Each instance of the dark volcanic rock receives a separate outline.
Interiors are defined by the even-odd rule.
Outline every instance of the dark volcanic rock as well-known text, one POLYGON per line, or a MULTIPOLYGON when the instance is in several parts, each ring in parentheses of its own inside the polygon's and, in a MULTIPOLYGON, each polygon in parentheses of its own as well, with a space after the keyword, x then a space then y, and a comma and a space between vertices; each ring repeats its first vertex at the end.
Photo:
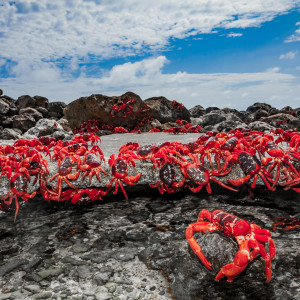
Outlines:
POLYGON ((205 109, 205 112, 206 114, 211 112, 220 110, 220 108, 216 107, 209 107, 205 109))
POLYGON ((131 92, 128 92, 118 97, 111 97, 99 94, 95 94, 88 97, 82 97, 72 102, 65 107, 64 112, 64 118, 67 119, 71 127, 74 128, 80 125, 84 121, 91 119, 97 118, 108 124, 112 124, 118 126, 125 126, 131 127, 136 125, 136 122, 139 117, 140 116, 136 113, 139 109, 143 109, 145 105, 139 96, 131 92), (128 97, 135 100, 135 103, 132 104, 133 110, 133 115, 129 118, 119 117, 111 118, 110 115, 112 108, 114 104, 120 104, 124 101, 128 101, 128 97))
POLYGON ((13 128, 15 128, 20 129, 23 133, 25 132, 34 126, 36 123, 35 119, 30 115, 26 113, 25 113, 21 115, 16 115, 11 118, 12 120, 12 124, 13 128))
POLYGON ((189 110, 190 116, 194 118, 198 118, 204 115, 205 113, 205 109, 200 105, 196 105, 196 106, 192 108, 189 110))
POLYGON ((272 107, 271 105, 264 103, 256 103, 250 106, 246 109, 249 113, 253 113, 260 109, 267 110, 265 111, 270 111, 272 107))
POLYGON ((13 129, 9 128, 4 128, 4 129, 0 131, 0 139, 2 139, 7 140, 12 139, 16 140, 21 138, 21 136, 18 132, 13 129))
POLYGON ((150 109, 150 113, 151 117, 160 121, 161 123, 174 122, 178 119, 185 120, 189 122, 191 122, 190 118, 190 114, 188 110, 183 106, 182 109, 177 109, 172 105, 172 101, 171 101, 164 97, 151 97, 153 98, 149 98, 144 101, 150 109))
POLYGON ((7 112, 9 111, 9 104, 8 104, 3 100, 0 98, 0 115, 4 115, 8 113, 7 112))
POLYGON ((64 109, 66 106, 67 105, 63 102, 50 102, 48 106, 48 117, 51 118, 59 119, 63 117, 64 115, 64 109))
POLYGON ((43 118, 43 116, 40 112, 33 108, 25 107, 27 108, 23 108, 19 110, 19 114, 21 115, 26 114, 30 115, 36 120, 34 121, 38 121, 38 120, 43 118))

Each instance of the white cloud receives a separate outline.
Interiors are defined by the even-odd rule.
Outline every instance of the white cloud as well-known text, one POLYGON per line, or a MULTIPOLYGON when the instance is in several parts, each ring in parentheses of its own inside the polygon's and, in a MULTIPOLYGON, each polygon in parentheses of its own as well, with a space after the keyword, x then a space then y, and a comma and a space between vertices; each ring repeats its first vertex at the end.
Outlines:
POLYGON ((269 21, 279 14, 287 13, 291 9, 297 6, 298 0, 254 0, 250 1, 230 0, 204 0, 200 1, 188 0, 183 1, 173 0, 129 0, 104 1, 92 0, 16 0, 14 1, 5 1, 1 7, 0 22, 0 56, 16 61, 26 59, 35 62, 43 60, 55 60, 64 57, 73 57, 89 59, 93 56, 104 58, 133 55, 148 51, 154 51, 167 48, 170 38, 183 38, 201 33, 213 33, 215 28, 243 28, 251 26, 259 26, 264 22, 269 21))
MULTIPOLYGON (((285 41, 287 43, 300 41, 300 28, 299 28, 295 30, 295 33, 288 37, 285 41)), ((300 26, 300 22, 298 22, 294 25, 299 26, 300 26)))
POLYGON ((237 37, 241 37, 242 35, 242 33, 236 33, 230 32, 232 33, 227 34, 227 37, 233 37, 233 38, 237 37))
POLYGON ((15 70, 20 75, 15 78, 8 78, 2 81, 1 87, 6 94, 15 97, 25 94, 46 96, 51 101, 63 101, 68 103, 82 96, 87 96, 93 93, 99 93, 109 95, 120 95, 128 91, 132 91, 140 95, 144 99, 155 96, 164 96, 171 100, 177 100, 189 108, 199 104, 205 107, 212 106, 224 107, 226 106, 238 109, 246 109, 249 105, 259 101, 268 103, 276 107, 280 108, 288 104, 293 107, 299 107, 300 99, 300 92, 299 77, 290 74, 280 73, 277 67, 262 72, 252 73, 207 73, 193 74, 182 72, 167 74, 162 73, 162 68, 168 61, 165 56, 158 56, 132 63, 127 63, 115 66, 98 77, 87 77, 83 71, 79 78, 75 79, 66 76, 54 65, 45 65, 40 69, 36 68, 32 69, 26 68, 15 70), (45 74, 51 74, 46 82, 43 78, 45 74))
POLYGON ((298 52, 299 51, 291 51, 284 54, 281 54, 279 58, 282 59, 290 59, 290 60, 294 59, 298 52))

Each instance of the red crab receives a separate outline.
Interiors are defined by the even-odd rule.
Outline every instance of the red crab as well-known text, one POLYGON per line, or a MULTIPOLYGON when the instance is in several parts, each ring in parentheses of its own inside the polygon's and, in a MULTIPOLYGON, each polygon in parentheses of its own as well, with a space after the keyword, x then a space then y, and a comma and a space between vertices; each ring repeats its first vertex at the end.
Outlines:
MULTIPOLYGON (((273 156, 273 162, 269 168, 267 173, 270 173, 277 164, 276 178, 274 179, 273 188, 277 182, 280 176, 281 167, 282 163, 284 163, 289 166, 289 171, 297 174, 297 171, 290 160, 295 160, 295 159, 291 157, 287 151, 285 151, 272 141, 268 141, 265 146, 267 152, 272 158, 273 156)), ((297 158, 300 158, 300 154, 299 157, 297 158)))
POLYGON ((61 162, 59 159, 58 166, 58 173, 53 176, 48 180, 51 181, 58 177, 57 183, 56 185, 56 189, 58 192, 58 199, 60 199, 62 191, 62 185, 64 180, 71 188, 76 189, 76 187, 68 180, 75 180, 79 177, 80 171, 78 171, 74 174, 69 174, 72 170, 72 166, 76 161, 77 163, 77 170, 80 166, 81 161, 79 157, 80 156, 76 156, 70 157, 71 156, 66 156, 61 162))
POLYGON ((224 176, 228 174, 231 170, 231 169, 221 172, 221 170, 216 171, 207 169, 201 165, 196 157, 191 156, 195 163, 191 163, 183 158, 181 158, 185 161, 175 160, 180 166, 181 171, 183 175, 183 179, 179 182, 172 185, 178 188, 183 186, 187 179, 192 183, 188 185, 190 190, 195 193, 199 192, 203 186, 206 186, 207 193, 211 193, 210 179, 223 187, 233 191, 237 191, 237 190, 223 183, 212 176, 224 176))
POLYGON ((212 213, 205 209, 200 212, 197 222, 190 224, 186 230, 185 235, 192 249, 208 269, 212 269, 211 264, 204 255, 199 245, 193 236, 193 231, 211 231, 222 230, 226 236, 234 237, 239 245, 239 249, 235 257, 233 262, 223 266, 214 279, 218 281, 225 276, 228 277, 227 281, 232 282, 237 275, 238 275, 247 267, 248 263, 255 259, 259 253, 265 260, 266 282, 270 281, 272 276, 271 269, 271 261, 275 256, 275 244, 271 238, 271 234, 269 230, 263 229, 256 224, 252 224, 236 216, 220 210, 215 210, 212 213), (269 255, 265 249, 265 243, 269 243, 269 255), (206 218, 208 222, 203 220, 206 218), (252 248, 252 253, 250 250, 252 248))
POLYGON ((235 180, 226 180, 230 183, 236 186, 240 186, 249 180, 253 177, 253 181, 251 185, 252 190, 255 187, 258 175, 260 176, 268 188, 274 192, 275 188, 271 187, 270 183, 273 183, 271 179, 272 176, 263 168, 260 162, 256 156, 250 152, 240 151, 236 148, 234 152, 229 156, 228 156, 224 164, 224 171, 231 160, 237 160, 241 168, 246 176, 242 178, 239 178, 235 180))
POLYGON ((166 190, 166 192, 171 193, 175 192, 176 189, 174 189, 175 177, 175 170, 173 165, 169 162, 168 162, 161 167, 159 171, 159 180, 154 184, 149 184, 151 188, 157 188, 157 186, 160 193, 161 194, 163 194, 166 190))
POLYGON ((135 166, 134 157, 133 152, 132 154, 128 154, 120 155, 115 159, 115 158, 114 154, 111 155, 108 161, 112 169, 112 177, 110 182, 107 186, 108 188, 115 184, 115 189, 113 193, 113 194, 117 194, 118 190, 118 184, 126 198, 127 200, 128 198, 127 194, 122 184, 122 182, 123 182, 129 185, 135 185, 141 176, 141 173, 135 176, 127 176, 128 172, 128 167, 127 163, 129 163, 133 166, 135 166))
POLYGON ((101 166, 101 160, 104 160, 103 155, 99 157, 94 153, 90 151, 88 151, 83 158, 82 164, 79 166, 80 170, 85 172, 82 177, 82 181, 84 180, 85 176, 89 175, 89 183, 90 185, 93 175, 97 174, 96 175, 97 179, 98 177, 99 182, 101 182, 100 173, 100 171, 104 173, 105 175, 109 175, 108 174, 101 166))
POLYGON ((288 218, 282 217, 276 217, 272 219, 274 222, 272 226, 272 230, 275 232, 278 226, 281 226, 280 230, 287 231, 297 228, 300 226, 300 219, 299 219, 295 217, 288 218))
POLYGON ((19 168, 12 177, 9 178, 10 182, 10 190, 4 197, 0 198, 3 201, 4 207, 10 206, 14 198, 15 202, 15 207, 16 207, 14 220, 15 220, 19 210, 19 205, 18 201, 17 196, 21 197, 23 200, 28 201, 26 200, 31 199, 36 195, 36 191, 30 194, 27 193, 27 184, 29 180, 30 182, 30 177, 26 168, 19 168), (6 199, 9 197, 8 201, 6 199))

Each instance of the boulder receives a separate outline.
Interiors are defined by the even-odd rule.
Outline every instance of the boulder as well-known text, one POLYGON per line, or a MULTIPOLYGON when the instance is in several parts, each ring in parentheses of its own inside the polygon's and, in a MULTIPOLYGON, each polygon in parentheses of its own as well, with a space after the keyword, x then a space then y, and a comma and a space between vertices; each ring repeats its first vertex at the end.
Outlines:
POLYGON ((153 118, 158 120, 162 123, 170 122, 174 122, 178 119, 185 120, 189 122, 191 122, 190 115, 189 111, 183 106, 182 108, 178 109, 177 108, 173 106, 172 101, 171 101, 164 97, 151 97, 153 98, 149 98, 144 101, 150 109, 150 114, 153 118))
POLYGON ((36 122, 34 118, 30 115, 26 113, 25 113, 21 115, 16 115, 12 117, 11 116, 12 122, 13 129, 14 128, 16 128, 21 130, 23 134, 25 132, 34 126, 36 122))
POLYGON ((58 120, 57 123, 62 126, 65 131, 70 131, 72 130, 67 119, 62 118, 58 120))
POLYGON ((17 107, 20 109, 28 107, 34 108, 39 107, 47 108, 49 102, 47 98, 39 96, 36 96, 32 97, 28 95, 23 95, 18 98, 16 102, 17 107))
POLYGON ((206 114, 211 112, 214 111, 221 110, 217 107, 209 107, 205 109, 205 112, 206 114))
POLYGON ((189 112, 191 117, 196 118, 203 116, 205 113, 205 109, 200 105, 196 105, 196 106, 190 109, 189 112))
POLYGON ((25 108, 23 108, 19 110, 19 114, 21 115, 24 114, 28 114, 32 116, 35 120, 35 121, 39 121, 38 120, 43 118, 43 116, 40 112, 33 108, 27 107, 25 108))
POLYGON ((21 138, 21 135, 16 130, 9 128, 4 128, 4 129, 0 131, 0 139, 9 140, 11 139, 16 140, 21 138))
POLYGON ((9 104, 8 104, 3 100, 0 98, 0 115, 6 115, 8 113, 9 109, 9 104))
POLYGON ((33 99, 35 99, 35 107, 40 107, 45 108, 47 109, 49 104, 49 100, 47 98, 40 96, 34 96, 33 99))
POLYGON ((258 103, 258 102, 250 106, 246 109, 248 113, 253 113, 258 110, 261 109, 268 111, 270 111, 272 107, 271 105, 264 103, 258 103))
POLYGON ((95 118, 100 119, 105 123, 110 124, 117 126, 126 126, 130 128, 135 126, 138 119, 140 117, 137 111, 144 108, 145 104, 139 96, 131 92, 128 92, 120 96, 114 96, 112 97, 100 94, 94 94, 90 96, 86 97, 82 97, 74 101, 67 105, 64 109, 64 118, 67 119, 71 127, 74 128, 80 125, 84 121, 95 118), (131 105, 133 108, 133 114, 129 117, 124 118, 122 115, 117 115, 113 119, 110 115, 113 105, 121 104, 127 101, 130 98, 136 101, 131 105))
POLYGON ((3 93, 3 92, 1 88, 0 91, 0 97, 3 93))
POLYGON ((273 130, 277 129, 276 128, 264 122, 259 121, 255 121, 250 123, 249 123, 248 127, 252 130, 256 131, 267 132, 273 130))
POLYGON ((46 119, 40 119, 35 125, 35 126, 26 131, 25 135, 33 135, 37 137, 46 136, 46 135, 50 135, 57 131, 63 131, 63 127, 54 120, 46 119))
POLYGON ((215 125, 221 122, 226 120, 226 115, 223 113, 209 112, 211 113, 209 113, 205 115, 200 118, 198 118, 202 120, 203 121, 198 124, 203 127, 211 125, 215 125))
POLYGON ((250 120, 256 121, 259 120, 264 117, 268 117, 270 115, 268 111, 265 110, 261 108, 256 111, 250 114, 249 115, 250 120))
POLYGON ((50 102, 48 106, 48 117, 51 118, 59 119, 63 117, 64 115, 64 109, 66 106, 67 105, 63 102, 50 102))
POLYGON ((42 114, 43 118, 47 118, 49 113, 48 109, 41 107, 37 107, 36 110, 40 113, 42 114))

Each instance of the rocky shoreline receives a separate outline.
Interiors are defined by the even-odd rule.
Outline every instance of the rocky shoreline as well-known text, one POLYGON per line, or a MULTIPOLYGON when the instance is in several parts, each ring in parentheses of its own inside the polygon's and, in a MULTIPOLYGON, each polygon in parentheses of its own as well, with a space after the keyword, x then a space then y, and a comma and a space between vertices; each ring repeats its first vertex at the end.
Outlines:
MULTIPOLYGON (((278 185, 276 191, 267 190, 260 178, 249 196, 247 186, 242 186, 238 192, 229 191, 212 182, 213 195, 203 190, 195 195, 187 188, 176 193, 160 195, 156 189, 150 189, 149 184, 158 181, 157 173, 152 172, 152 164, 143 162, 132 169, 132 175, 138 172, 145 174, 138 186, 128 190, 128 200, 121 192, 93 202, 82 201, 81 205, 64 202, 47 201, 38 195, 26 202, 20 201, 21 206, 15 223, 12 213, 0 213, 0 299, 75 299, 79 300, 106 299, 174 299, 178 300, 235 299, 296 299, 300 293, 300 226, 286 230, 284 224, 273 231, 276 218, 300 220, 300 194, 291 189, 286 191, 278 185), (208 270, 191 249, 185 237, 185 231, 188 225, 196 221, 199 213, 203 208, 211 211, 219 209, 229 212, 271 231, 276 248, 276 256, 272 261, 272 280, 266 284, 265 260, 259 255, 231 284, 223 279, 219 282, 213 280, 222 266, 232 261, 238 249, 236 242, 220 232, 206 234, 194 233, 195 237, 207 257, 213 263, 213 271, 208 270)), ((134 99, 132 111, 137 112, 147 107, 147 115, 153 119, 139 129, 143 132, 109 135, 110 131, 102 128, 95 133, 103 139, 101 145, 106 162, 112 153, 117 153, 119 147, 129 141, 142 144, 161 143, 170 140, 185 143, 192 142, 205 132, 220 131, 226 132, 237 127, 266 132, 293 129, 300 130, 300 109, 284 108, 280 110, 263 103, 257 103, 240 112, 232 109, 204 108, 200 105, 188 110, 179 103, 161 97, 153 98, 142 101, 138 95, 129 92, 119 97, 110 97, 99 95, 81 98, 67 105, 61 102, 52 103, 43 97, 22 96, 15 100, 7 96, 0 96, 0 145, 14 144, 15 140, 45 137, 68 141, 76 136, 70 128, 79 128, 82 122, 79 116, 84 111, 84 118, 97 118, 124 103, 124 99, 134 99), (179 128, 178 119, 188 122, 192 126, 201 126, 200 133, 177 134, 163 133, 145 133, 155 128, 160 131, 179 128), (94 110, 86 109, 94 105, 94 110)), ((125 126, 124 116, 115 116, 107 119, 105 126, 125 126)), ((6 194, 9 188, 8 179, 2 177, 0 181, 0 197, 6 194)), ((244 176, 239 167, 233 167, 230 176, 235 179, 244 176)), ((106 186, 110 180, 104 176, 101 183, 93 179, 91 186, 106 186)), ((48 159, 51 177, 57 172, 57 164, 48 159)), ((28 186, 30 193, 38 187, 28 186)), ((103 164, 103 169, 110 167, 103 164)))
MULTIPOLYGON (((292 108, 288 106, 278 109, 266 103, 256 103, 250 106, 244 111, 238 111, 231 108, 203 107, 198 105, 188 110, 180 102, 168 100, 164 97, 155 97, 143 100, 131 91, 117 97, 110 97, 98 94, 80 98, 68 104, 61 102, 50 102, 47 98, 40 96, 32 97, 28 95, 20 96, 17 100, 5 95, 0 96, 0 139, 7 140, 25 138, 38 138, 44 136, 51 136, 57 139, 71 139, 73 135, 72 129, 81 125, 84 120, 99 118, 108 126, 132 126, 138 119, 139 113, 146 109, 148 118, 152 121, 148 123, 143 120, 145 124, 139 128, 143 133, 155 128, 161 131, 180 126, 175 120, 183 120, 194 126, 200 125, 202 134, 209 131, 226 132, 235 128, 242 128, 259 131, 267 131, 276 130, 276 128, 300 130, 300 108, 292 108), (133 114, 127 119, 121 112, 111 118, 110 114, 114 106, 119 106, 129 98, 135 101, 131 106, 133 114)), ((111 132, 100 129, 97 134, 101 136, 111 132)))
POLYGON ((211 210, 220 209, 234 213, 265 228, 271 228, 274 217, 282 216, 286 217, 295 216, 300 217, 299 202, 290 211, 288 200, 297 197, 296 192, 267 192, 258 189, 252 198, 243 191, 237 196, 227 193, 210 195, 203 193, 195 195, 186 191, 176 194, 161 196, 154 189, 136 193, 129 193, 129 200, 122 200, 116 196, 82 206, 76 206, 65 203, 48 202, 37 197, 32 201, 24 204, 20 210, 17 220, 14 224, 10 214, 1 214, 0 231, 0 254, 2 261, 0 268, 0 299, 158 299, 274 299, 297 299, 300 288, 299 242, 300 236, 299 228, 287 232, 279 229, 271 234, 277 250, 276 258, 272 262, 272 281, 265 285, 264 260, 260 257, 247 266, 249 267, 231 283, 225 281, 215 282, 214 277, 219 268, 232 260, 237 250, 236 242, 218 232, 205 235, 199 233, 195 235, 208 259, 213 263, 214 270, 210 271, 205 268, 199 259, 191 250, 184 236, 185 229, 190 223, 195 221, 200 210, 204 208, 211 210))

